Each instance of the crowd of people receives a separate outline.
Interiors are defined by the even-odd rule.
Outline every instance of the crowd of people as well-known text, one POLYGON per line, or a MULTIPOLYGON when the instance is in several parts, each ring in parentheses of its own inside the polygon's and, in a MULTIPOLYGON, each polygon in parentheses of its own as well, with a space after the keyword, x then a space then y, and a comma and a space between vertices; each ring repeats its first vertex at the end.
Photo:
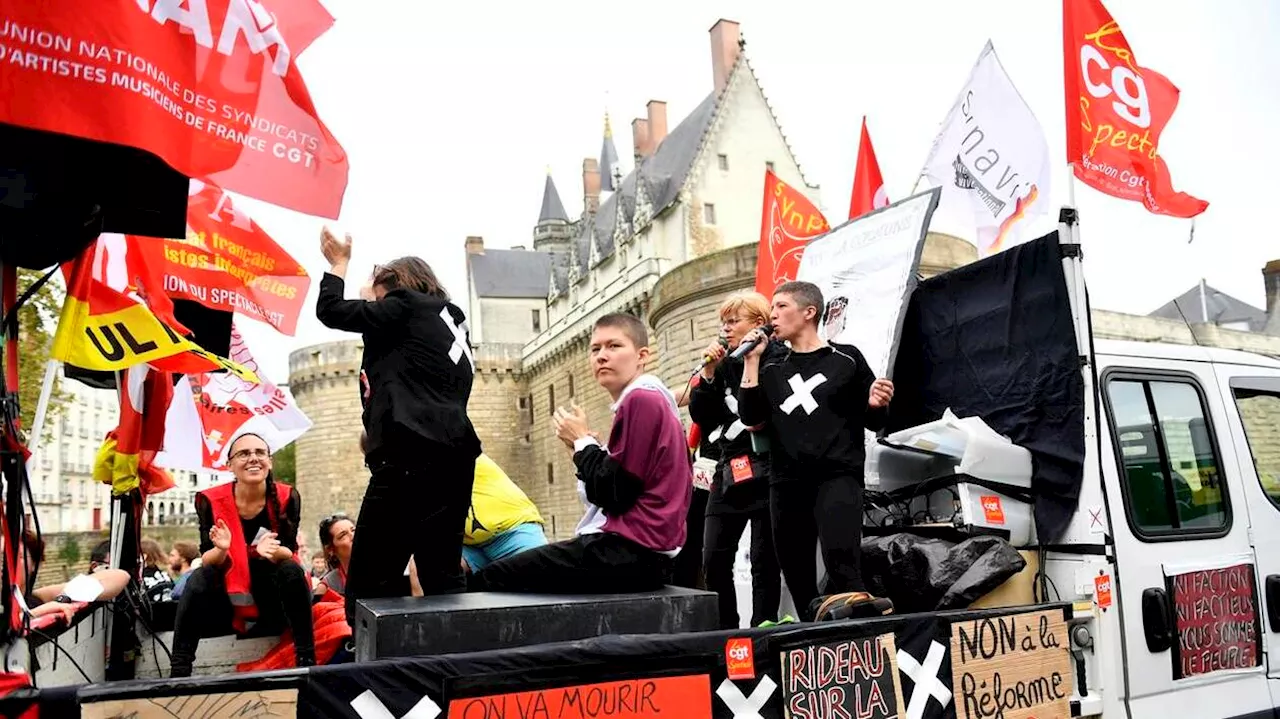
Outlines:
MULTIPOLYGON (((678 394, 646 369, 652 355, 646 325, 631 314, 608 314, 595 320, 585 361, 612 401, 608 437, 595 430, 583 409, 574 404, 554 410, 555 433, 573 459, 584 513, 571 540, 548 542, 538 508, 482 449, 466 411, 474 373, 465 318, 426 263, 410 256, 377 266, 358 299, 346 299, 344 282, 353 244, 324 230, 320 247, 331 267, 321 280, 316 315, 328 327, 362 334, 364 351, 359 379, 364 424, 358 442, 371 476, 358 516, 331 514, 314 529, 321 548, 311 555, 302 537, 300 492, 273 478, 272 448, 262 436, 241 433, 226 448, 231 481, 197 493, 199 544, 178 542, 166 553, 153 541, 142 542, 142 589, 152 602, 177 602, 171 661, 172 677, 190 676, 201 638, 232 632, 243 636, 287 633, 295 666, 316 664, 316 629, 335 605, 350 648, 358 599, 465 592, 607 593, 652 591, 672 583, 715 591, 724 628, 739 626, 733 568, 743 533, 750 527, 751 625, 778 622, 783 580, 803 621, 888 613, 892 605, 865 593, 859 567, 865 430, 881 426, 893 394, 892 382, 876 377, 856 347, 825 342, 819 332, 824 306, 820 289, 806 282, 785 282, 770 299, 755 293, 735 294, 718 307, 719 331, 688 388, 678 394), (819 547, 827 575, 821 587, 816 567, 819 547), (695 463, 706 470, 702 489, 695 489, 695 463), (679 411, 687 405, 692 424, 687 433, 679 411)), ((330 661, 336 654, 327 647, 318 661, 330 661)))

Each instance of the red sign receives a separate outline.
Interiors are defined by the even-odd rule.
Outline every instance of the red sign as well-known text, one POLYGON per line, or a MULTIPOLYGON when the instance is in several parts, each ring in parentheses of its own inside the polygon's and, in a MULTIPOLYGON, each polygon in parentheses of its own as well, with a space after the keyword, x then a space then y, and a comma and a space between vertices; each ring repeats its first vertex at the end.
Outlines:
POLYGON ((753 642, 750 638, 737 637, 729 639, 725 646, 725 656, 728 680, 747 680, 754 679, 756 675, 754 665, 753 642))
POLYGON ((243 211, 233 205, 230 196, 214 185, 192 179, 188 210, 188 237, 182 240, 161 240, 132 238, 129 252, 141 255, 150 269, 163 275, 164 292, 171 297, 193 300, 213 309, 237 312, 269 324, 286 335, 293 335, 311 281, 305 270, 243 211))
POLYGON ((1191 218, 1206 210, 1208 203, 1173 189, 1168 167, 1158 151, 1161 132, 1172 117, 1180 92, 1167 77, 1139 65, 1122 31, 1099 0, 1064 0, 1064 64, 1066 103, 1067 155, 1076 177, 1097 190, 1122 199, 1140 202, 1152 213, 1191 218))
POLYGON ((1189 572, 1170 576, 1175 614, 1175 626, 1178 638, 1175 665, 1176 679, 1229 670, 1250 668, 1260 665, 1261 639, 1253 565, 1247 563, 1216 569, 1189 572))
POLYGON ((698 675, 625 680, 469 698, 450 699, 447 719, 523 719, 527 717, 550 717, 554 719, 591 719, 608 716, 612 719, 667 719, 671 717, 711 717, 710 679, 708 675, 698 675))
POLYGON ((1103 609, 1109 608, 1112 603, 1112 587, 1110 575, 1102 574, 1095 577, 1094 581, 1095 587, 1095 599, 1098 606, 1103 609))
POLYGON ((992 496, 981 496, 980 501, 983 511, 985 521, 992 524, 1005 525, 1005 519, 1001 501, 998 496, 990 495, 992 496))
POLYGON ((771 298, 778 285, 795 279, 802 253, 809 240, 828 231, 829 226, 824 216, 804 195, 777 178, 772 171, 766 170, 761 233, 758 250, 755 290, 767 298, 771 298))
POLYGON ((30 2, 26 0, 0 0, 0 38, 0 122, 140 148, 156 155, 188 177, 210 177, 225 188, 306 213, 337 219, 347 181, 348 164, 345 152, 320 119, 294 60, 334 22, 317 0, 202 0, 138 0, 111 2, 30 2))

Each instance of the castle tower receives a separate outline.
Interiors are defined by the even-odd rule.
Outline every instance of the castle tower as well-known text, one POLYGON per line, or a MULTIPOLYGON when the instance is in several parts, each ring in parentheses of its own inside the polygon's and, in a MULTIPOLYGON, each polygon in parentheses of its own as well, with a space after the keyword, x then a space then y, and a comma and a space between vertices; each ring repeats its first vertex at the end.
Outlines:
POLYGON ((549 168, 548 168, 538 220, 533 231, 533 247, 535 251, 560 252, 568 252, 570 242, 573 237, 572 225, 566 212, 556 187, 549 168))
POLYGON ((369 478, 359 446, 362 410, 360 399, 359 374, 364 347, 360 340, 347 340, 309 346, 290 353, 290 388, 299 407, 313 422, 313 427, 296 441, 296 486, 302 498, 301 531, 319 548, 317 533, 319 520, 340 510, 356 518, 369 478))

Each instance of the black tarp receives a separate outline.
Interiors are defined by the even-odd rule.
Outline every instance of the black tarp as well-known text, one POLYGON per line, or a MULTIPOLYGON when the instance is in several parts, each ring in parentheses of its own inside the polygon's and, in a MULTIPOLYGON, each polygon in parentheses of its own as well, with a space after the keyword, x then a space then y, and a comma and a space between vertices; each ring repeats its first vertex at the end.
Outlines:
POLYGON ((894 371, 895 392, 888 432, 936 421, 948 407, 959 417, 975 416, 1032 453, 1036 529, 1040 543, 1051 543, 1060 538, 1077 506, 1084 466, 1084 385, 1057 232, 921 282, 909 305, 894 371))

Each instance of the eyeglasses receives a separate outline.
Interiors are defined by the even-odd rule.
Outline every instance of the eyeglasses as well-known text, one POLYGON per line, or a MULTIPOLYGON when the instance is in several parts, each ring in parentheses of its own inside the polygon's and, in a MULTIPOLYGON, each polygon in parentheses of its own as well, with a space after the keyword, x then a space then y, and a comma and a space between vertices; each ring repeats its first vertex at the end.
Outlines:
POLYGON ((266 459, 270 457, 269 450, 261 448, 255 449, 247 449, 238 451, 231 455, 231 460, 246 461, 250 458, 266 459))

